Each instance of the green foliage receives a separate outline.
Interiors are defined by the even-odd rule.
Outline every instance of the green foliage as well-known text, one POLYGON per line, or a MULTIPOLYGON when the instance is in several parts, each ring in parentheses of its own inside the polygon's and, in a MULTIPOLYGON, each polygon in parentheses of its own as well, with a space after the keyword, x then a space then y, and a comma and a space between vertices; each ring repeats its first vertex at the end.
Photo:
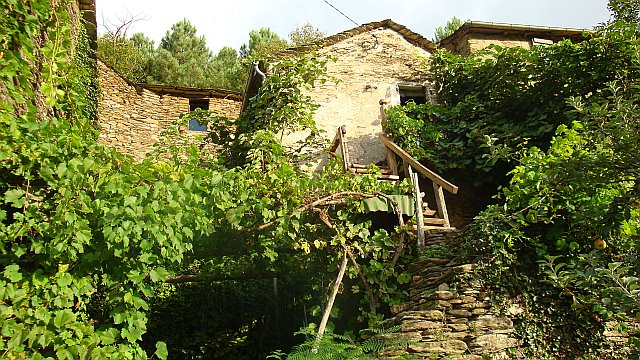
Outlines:
POLYGON ((615 20, 623 21, 629 23, 636 24, 640 23, 640 1, 636 0, 609 0, 607 7, 612 14, 615 20))
MULTIPOLYGON (((251 99, 241 118, 233 123, 226 123, 220 128, 218 124, 216 130, 235 128, 235 134, 230 145, 221 146, 230 150, 228 157, 233 165, 246 160, 246 156, 242 155, 250 146, 249 142, 255 141, 255 131, 265 131, 271 133, 274 139, 279 138, 286 134, 304 129, 309 131, 309 135, 300 145, 297 149, 283 149, 287 154, 295 157, 301 155, 298 149, 311 148, 316 150, 325 147, 324 141, 319 137, 320 133, 313 119, 313 115, 318 105, 312 102, 307 92, 316 84, 322 84, 326 82, 336 80, 326 76, 326 65, 328 60, 319 58, 316 54, 312 53, 293 58, 284 59, 272 66, 266 79, 255 97, 251 99)), ((215 131, 211 134, 219 135, 214 139, 229 140, 223 136, 219 136, 220 131, 215 131)))
POLYGON ((322 39, 326 36, 326 33, 317 28, 308 22, 304 24, 293 29, 289 34, 289 38, 293 46, 301 46, 314 43, 315 42, 322 39))
POLYGON ((400 146, 408 148, 413 155, 431 164, 441 172, 458 171, 494 185, 504 185, 505 174, 515 165, 521 149, 533 146, 546 150, 557 126, 572 122, 571 106, 565 100, 572 96, 580 96, 589 104, 592 95, 611 81, 636 79, 639 75, 634 49, 633 28, 613 28, 577 44, 566 41, 547 47, 536 47, 530 51, 519 47, 507 48, 492 47, 475 53, 466 58, 441 51, 431 58, 430 69, 434 71, 440 104, 427 104, 389 110, 389 118, 385 130, 391 133, 400 146))
MULTIPOLYGON (((303 314, 324 301, 327 286, 334 278, 335 267, 342 251, 349 249, 358 265, 352 264, 347 271, 349 295, 356 300, 338 300, 336 308, 349 309, 360 302, 365 310, 360 317, 363 321, 380 317, 376 312, 401 301, 404 296, 404 286, 410 278, 403 267, 409 257, 396 264, 391 261, 399 248, 399 235, 405 229, 384 229, 366 216, 360 199, 381 190, 391 193, 407 193, 407 185, 380 184, 373 176, 343 175, 339 161, 333 162, 313 176, 297 170, 294 160, 280 143, 276 134, 293 130, 309 130, 315 127, 311 116, 316 106, 301 91, 318 81, 325 81, 324 68, 326 62, 312 55, 284 61, 275 65, 256 98, 252 99, 249 112, 236 122, 232 123, 199 111, 190 114, 160 141, 157 166, 175 168, 194 177, 194 183, 200 183, 200 177, 219 177, 222 193, 217 195, 209 220, 216 229, 211 235, 198 238, 193 242, 194 250, 185 265, 174 270, 185 275, 195 272, 202 279, 234 278, 239 274, 273 275, 283 287, 279 291, 286 306, 275 306, 283 313, 303 314), (211 133, 195 142, 181 131, 187 119, 194 116, 208 124, 211 133), (207 143, 223 146, 219 150, 231 161, 224 161, 208 152, 207 143)), ((230 333, 237 339, 233 357, 248 357, 250 345, 264 333, 283 332, 271 324, 275 316, 258 307, 245 318, 228 314, 206 317, 234 324, 241 321, 235 328, 243 331, 230 333)), ((194 344, 177 343, 163 330, 176 327, 165 323, 160 311, 150 332, 154 339, 164 340, 179 352, 208 357, 224 357, 222 350, 228 338, 210 336, 208 330, 221 327, 216 321, 194 334, 201 342, 194 344)), ((193 301, 178 295, 184 291, 178 288, 171 291, 162 306, 166 308, 190 308, 193 301)), ((285 329, 301 325, 297 323, 284 323, 285 329)), ((263 299, 260 303, 269 304, 271 300, 263 299)), ((338 325, 346 323, 336 318, 338 325)), ((321 315, 312 311, 311 316, 321 315)))
POLYGON ((217 55, 213 55, 206 45, 205 36, 196 36, 197 30, 188 20, 184 19, 172 26, 171 30, 167 31, 158 47, 154 47, 153 41, 140 33, 133 34, 130 38, 127 37, 125 24, 105 34, 98 39, 98 54, 100 58, 128 79, 137 83, 153 83, 166 85, 209 88, 220 88, 238 91, 242 91, 247 77, 246 64, 242 62, 236 50, 229 47, 222 48, 217 55))
MULTIPOLYGON (((228 327, 237 331, 211 333, 201 328, 194 331, 196 342, 187 344, 175 341, 170 328, 161 322, 168 308, 196 304, 184 285, 163 285, 182 277, 199 279, 205 289, 230 289, 243 294, 242 285, 208 286, 216 279, 232 279, 241 275, 266 274, 283 282, 282 301, 300 313, 325 301, 326 287, 333 279, 338 256, 347 250, 351 253, 346 283, 356 300, 338 300, 338 304, 360 303, 373 313, 402 299, 408 276, 403 267, 406 256, 399 263, 392 259, 403 247, 401 235, 406 229, 375 224, 365 215, 360 198, 374 196, 377 192, 402 193, 408 190, 406 185, 379 184, 375 177, 343 174, 338 162, 332 162, 316 177, 298 171, 275 135, 284 131, 314 128, 311 115, 315 107, 302 91, 327 77, 322 72, 325 63, 312 56, 280 62, 256 99, 249 120, 232 125, 244 147, 242 166, 225 168, 207 147, 177 129, 168 133, 165 152, 139 163, 98 145, 92 124, 95 75, 85 42, 71 38, 72 30, 64 2, 52 10, 49 0, 10 3, 0 29, 0 75, 3 103, 0 112, 0 295, 0 352, 7 358, 142 358, 180 355, 209 356, 234 344, 242 347, 274 327, 259 323, 267 310, 246 314, 228 327), (151 333, 146 333, 151 315, 151 333)), ((179 38, 166 40, 167 51, 181 42, 179 38)), ((234 309, 226 308, 224 321, 228 321, 234 309)), ((224 326, 206 323, 210 329, 224 326)))
MULTIPOLYGON (((500 203, 489 207, 478 216, 471 228, 466 245, 470 253, 480 255, 488 265, 487 269, 492 287, 506 293, 519 294, 527 309, 519 330, 533 356, 549 355, 574 356, 590 354, 597 356, 608 348, 602 336, 605 321, 616 320, 625 321, 638 315, 640 309, 637 296, 639 271, 637 257, 640 210, 638 198, 639 178, 638 158, 640 139, 638 109, 639 100, 637 75, 629 76, 637 70, 639 42, 634 28, 616 25, 577 49, 593 48, 592 61, 580 62, 580 69, 594 69, 601 58, 612 62, 625 60, 628 66, 613 74, 602 67, 607 83, 600 83, 590 71, 579 73, 587 79, 575 77, 564 94, 571 94, 573 85, 588 86, 591 91, 583 96, 565 98, 568 111, 557 117, 573 120, 570 124, 557 126, 554 136, 545 150, 535 147, 524 149, 518 165, 512 170, 509 185, 500 191, 500 203), (571 338, 562 337, 567 333, 573 334, 571 338)), ((566 59, 566 68, 576 70, 580 52, 574 52, 574 60, 566 59)))
MULTIPOLYGON (((576 44, 567 41, 532 49, 491 47, 464 58, 441 51, 432 57, 430 66, 435 75, 440 103, 388 108, 385 128, 404 149, 443 172, 458 172, 498 187, 496 203, 479 214, 469 228, 463 248, 469 257, 485 263, 485 282, 495 293, 514 298, 524 309, 516 325, 530 357, 557 356, 563 358, 585 356, 604 356, 610 350, 603 337, 604 323, 610 320, 623 321, 638 315, 638 221, 640 213, 638 198, 638 157, 640 140, 638 112, 639 42, 635 26, 617 23, 576 44)), ((613 356, 630 356, 622 353, 613 356)))
MULTIPOLYGON (((98 56, 117 71, 133 82, 140 83, 146 83, 149 76, 149 60, 142 51, 133 39, 128 39, 125 34, 112 33, 110 32, 103 35, 98 38, 98 56)), ((138 41, 142 40, 138 36, 138 41)))
POLYGON ((251 30, 248 44, 243 44, 240 49, 240 57, 253 60, 258 59, 264 59, 275 53, 283 50, 288 46, 288 42, 284 39, 280 38, 280 36, 269 28, 264 28, 264 27, 257 30, 251 30))
POLYGON ((165 35, 161 40, 155 56, 152 62, 152 67, 153 77, 160 83, 181 86, 206 88, 210 86, 211 62, 212 56, 211 52, 207 46, 204 36, 197 36, 195 27, 187 20, 183 19, 172 26, 170 31, 167 31, 165 35))
POLYGON ((297 333, 307 336, 308 340, 301 344, 295 346, 289 354, 278 352, 273 353, 266 359, 285 359, 289 360, 316 359, 378 359, 387 352, 406 348, 411 342, 402 337, 400 334, 394 334, 400 329, 397 327, 386 329, 365 329, 360 332, 362 339, 359 343, 355 341, 349 336, 330 333, 324 334, 319 342, 314 335, 313 330, 305 329, 297 333))
MULTIPOLYGON (((189 176, 178 177, 154 169, 148 164, 134 164, 132 160, 109 151, 96 143, 90 120, 96 93, 86 92, 88 84, 95 83, 95 64, 90 67, 86 44, 74 49, 73 43, 83 44, 82 39, 72 39, 66 1, 51 9, 49 1, 35 1, 28 3, 14 2, 8 7, 14 18, 29 18, 29 32, 22 23, 6 23, 3 32, 0 65, 3 69, 1 79, 9 100, 0 111, 0 195, 0 263, 4 268, 0 281, 0 315, 3 327, 0 351, 10 358, 79 358, 147 358, 138 342, 146 329, 146 312, 149 300, 153 295, 153 283, 164 280, 165 266, 179 262, 191 247, 187 240, 193 237, 194 229, 202 230, 201 212, 192 207, 202 203, 202 196, 185 190, 193 180, 189 176), (55 116, 41 117, 47 110, 29 102, 38 95, 32 92, 35 71, 41 75, 39 90, 55 116), (38 43, 34 37, 46 33, 48 41, 38 43), (25 80, 17 83, 14 71, 20 71, 25 80), (80 61, 71 65, 66 56, 72 56, 80 61), (181 219, 180 227, 175 224, 175 218, 181 219)), ((166 348, 159 342, 155 356, 166 359, 166 348)))
POLYGON ((461 20, 454 16, 454 17, 450 19, 447 23, 444 28, 442 27, 436 27, 434 34, 434 42, 439 42, 452 34, 459 28, 464 24, 461 20))

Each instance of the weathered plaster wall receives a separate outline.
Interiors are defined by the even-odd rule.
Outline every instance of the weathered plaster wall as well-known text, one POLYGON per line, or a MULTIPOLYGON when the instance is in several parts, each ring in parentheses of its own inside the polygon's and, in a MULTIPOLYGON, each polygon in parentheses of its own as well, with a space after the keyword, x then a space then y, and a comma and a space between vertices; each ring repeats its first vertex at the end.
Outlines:
POLYGON ((532 44, 531 41, 531 37, 523 36, 513 36, 494 35, 470 34, 465 37, 469 44, 470 51, 472 52, 483 49, 488 46, 493 44, 508 48, 515 47, 522 47, 528 50, 531 49, 532 44))
MULTIPOLYGON (((388 97, 389 88, 403 82, 408 82, 429 84, 430 78, 423 63, 430 56, 429 52, 411 44, 395 31, 383 28, 370 31, 343 40, 337 43, 318 50, 319 55, 337 57, 337 61, 328 63, 328 75, 341 80, 338 84, 329 82, 316 85, 310 94, 314 101, 320 105, 315 117, 318 127, 326 131, 325 137, 329 140, 333 139, 339 126, 346 125, 349 152, 353 162, 363 164, 375 163, 384 159, 384 151, 377 135, 382 131, 379 101, 388 97)), ((284 141, 285 145, 292 145, 307 134, 295 133, 285 137, 284 141)))
MULTIPOLYGON (((161 132, 169 127, 180 115, 189 111, 189 99, 185 97, 174 96, 166 94, 162 95, 127 82, 125 79, 102 62, 98 61, 99 82, 101 95, 98 106, 98 124, 100 128, 100 142, 123 153, 129 154, 139 160, 153 148, 153 144, 157 141, 161 132)), ((225 116, 235 120, 239 115, 241 102, 233 99, 209 98, 209 109, 217 115, 225 116)))

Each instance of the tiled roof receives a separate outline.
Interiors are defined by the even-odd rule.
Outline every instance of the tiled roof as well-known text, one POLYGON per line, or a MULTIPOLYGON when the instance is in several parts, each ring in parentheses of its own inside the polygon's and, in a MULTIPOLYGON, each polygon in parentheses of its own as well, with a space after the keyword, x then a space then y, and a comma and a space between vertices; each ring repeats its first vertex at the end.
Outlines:
POLYGON ((187 98, 223 98, 241 101, 243 98, 241 93, 229 90, 214 88, 193 88, 177 86, 156 85, 150 84, 137 84, 141 87, 145 89, 161 95, 165 94, 187 98))

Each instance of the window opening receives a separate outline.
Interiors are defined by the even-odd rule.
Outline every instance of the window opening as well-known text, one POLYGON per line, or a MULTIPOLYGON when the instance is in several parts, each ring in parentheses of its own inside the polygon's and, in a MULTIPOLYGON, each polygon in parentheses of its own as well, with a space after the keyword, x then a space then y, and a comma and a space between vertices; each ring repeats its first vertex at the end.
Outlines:
POLYGON ((409 102, 413 102, 416 104, 426 104, 426 95, 425 91, 423 87, 403 87, 399 87, 400 103, 403 106, 409 102))
MULTIPOLYGON (((190 99, 189 102, 190 112, 195 111, 196 109, 209 110, 209 103, 208 99, 190 99)), ((195 119, 190 119, 188 125, 188 131, 196 131, 203 132, 207 130, 206 126, 205 124, 201 124, 195 119)))

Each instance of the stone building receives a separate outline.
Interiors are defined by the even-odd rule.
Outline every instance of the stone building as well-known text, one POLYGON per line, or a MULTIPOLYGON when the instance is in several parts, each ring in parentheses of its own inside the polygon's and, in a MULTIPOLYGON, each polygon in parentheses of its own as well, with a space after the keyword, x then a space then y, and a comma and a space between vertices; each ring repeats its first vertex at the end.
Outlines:
POLYGON ((457 54, 468 56, 473 52, 484 48, 490 45, 499 45, 503 47, 511 47, 520 46, 526 49, 530 49, 535 46, 542 46, 551 44, 563 40, 568 39, 574 42, 585 40, 584 33, 588 30, 557 27, 552 27, 496 23, 490 22, 468 21, 452 34, 438 43, 439 46, 457 54))
MULTIPOLYGON (((238 119, 242 102, 241 94, 233 91, 218 89, 198 89, 182 87, 141 84, 133 83, 98 59, 98 77, 101 95, 98 105, 98 123, 100 130, 99 141, 109 147, 130 155, 139 160, 143 158, 146 153, 150 151, 162 132, 170 127, 178 119, 180 115, 199 108, 210 111, 216 116, 224 116, 230 119, 238 119)), ((206 130, 192 119, 183 131, 198 132, 206 130)))
MULTIPOLYGON (((362 164, 376 163, 384 159, 384 149, 378 137, 382 130, 381 121, 380 100, 385 99, 394 105, 410 98, 423 102, 429 100, 433 95, 430 76, 425 65, 435 48, 435 44, 422 36, 391 20, 385 20, 366 24, 321 40, 313 44, 287 50, 278 56, 285 57, 315 51, 319 56, 336 57, 336 62, 328 62, 327 75, 339 79, 338 83, 328 82, 316 85, 309 95, 320 107, 315 114, 315 120, 318 127, 324 131, 328 140, 332 139, 341 125, 346 125, 349 151, 352 161, 362 164)), ((284 137, 283 144, 292 146, 296 141, 306 137, 307 133, 297 132, 284 137)), ((251 76, 246 98, 253 96, 257 90, 256 82, 263 80, 261 76, 251 76)))
MULTIPOLYGON (((435 100, 435 93, 427 66, 431 54, 439 47, 464 56, 492 44, 508 47, 521 46, 530 50, 532 46, 549 44, 565 39, 579 41, 584 39, 583 30, 575 29, 469 21, 450 36, 440 42, 438 46, 422 36, 391 20, 369 23, 326 38, 312 44, 290 49, 278 54, 277 59, 314 51, 321 56, 338 58, 336 62, 329 62, 327 75, 339 79, 338 84, 330 82, 316 85, 309 95, 320 106, 315 115, 317 126, 324 131, 328 141, 333 138, 339 126, 345 125, 351 162, 362 164, 379 163, 385 159, 384 148, 379 139, 383 117, 380 104, 391 105, 402 104, 409 100, 419 103, 435 100)), ((263 78, 262 74, 254 68, 244 100, 255 95, 263 78)), ((306 137, 307 133, 297 132, 284 137, 284 144, 289 146, 306 137)), ((320 156, 315 165, 320 164, 320 156)))

